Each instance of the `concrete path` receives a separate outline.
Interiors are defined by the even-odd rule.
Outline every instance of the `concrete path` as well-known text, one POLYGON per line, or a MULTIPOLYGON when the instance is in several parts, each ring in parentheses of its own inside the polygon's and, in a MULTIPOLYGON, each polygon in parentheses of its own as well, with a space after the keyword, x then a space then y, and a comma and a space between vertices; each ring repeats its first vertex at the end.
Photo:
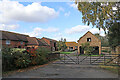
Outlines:
MULTIPOLYGON (((31 70, 24 72, 17 72, 16 74, 12 74, 4 78, 118 78, 118 74, 115 74, 109 71, 101 69, 97 66, 90 65, 74 64, 55 64, 51 63, 47 65, 33 70, 31 70)), ((56 63, 55 61, 54 63, 56 63)))

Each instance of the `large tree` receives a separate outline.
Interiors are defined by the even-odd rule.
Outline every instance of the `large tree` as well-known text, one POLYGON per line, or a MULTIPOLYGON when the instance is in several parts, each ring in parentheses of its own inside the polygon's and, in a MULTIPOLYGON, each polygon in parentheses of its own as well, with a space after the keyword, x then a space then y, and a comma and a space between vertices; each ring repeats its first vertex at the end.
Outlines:
POLYGON ((104 47, 108 47, 109 45, 108 39, 108 35, 102 36, 98 33, 96 33, 95 36, 101 40, 101 46, 104 47))
POLYGON ((117 22, 113 24, 109 29, 108 34, 108 38, 110 46, 111 46, 114 50, 116 46, 120 45, 120 22, 117 22))
POLYGON ((120 5, 119 7, 120 3, 118 2, 76 2, 78 5, 78 9, 82 14, 82 19, 83 23, 88 24, 86 25, 90 25, 90 23, 94 26, 95 26, 100 29, 101 28, 105 30, 107 29, 105 28, 109 28, 115 21, 120 21, 120 16, 119 16, 120 14, 120 10, 119 12, 120 8, 120 5))
POLYGON ((108 39, 109 43, 112 48, 118 46, 116 45, 120 45, 119 39, 118 35, 119 37, 120 29, 119 31, 120 27, 119 25, 120 19, 120 2, 77 2, 76 0, 76 4, 78 4, 78 9, 82 14, 82 19, 83 23, 88 24, 86 25, 90 25, 90 23, 94 26, 92 27, 96 26, 95 27, 100 29, 100 28, 104 29, 104 31, 107 29, 109 33, 108 34, 108 39))

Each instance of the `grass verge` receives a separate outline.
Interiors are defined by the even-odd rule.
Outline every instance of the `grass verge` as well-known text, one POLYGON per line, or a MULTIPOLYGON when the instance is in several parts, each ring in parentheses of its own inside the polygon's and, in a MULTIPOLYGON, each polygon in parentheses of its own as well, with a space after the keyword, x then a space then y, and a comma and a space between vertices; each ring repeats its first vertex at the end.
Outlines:
POLYGON ((108 66, 100 65, 100 68, 111 71, 112 72, 118 74, 119 67, 117 66, 108 66))
POLYGON ((71 54, 73 52, 59 52, 62 54, 71 54))

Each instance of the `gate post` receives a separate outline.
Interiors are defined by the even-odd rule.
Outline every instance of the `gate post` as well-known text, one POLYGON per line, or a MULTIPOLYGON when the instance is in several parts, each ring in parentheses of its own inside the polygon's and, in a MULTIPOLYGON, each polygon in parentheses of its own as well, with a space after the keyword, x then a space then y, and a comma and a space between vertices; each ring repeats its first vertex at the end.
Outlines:
POLYGON ((65 53, 64 55, 64 64, 65 62, 65 53))
POLYGON ((105 64, 105 54, 104 56, 104 66, 105 64))
POLYGON ((91 54, 89 54, 90 56, 90 65, 91 63, 91 54))

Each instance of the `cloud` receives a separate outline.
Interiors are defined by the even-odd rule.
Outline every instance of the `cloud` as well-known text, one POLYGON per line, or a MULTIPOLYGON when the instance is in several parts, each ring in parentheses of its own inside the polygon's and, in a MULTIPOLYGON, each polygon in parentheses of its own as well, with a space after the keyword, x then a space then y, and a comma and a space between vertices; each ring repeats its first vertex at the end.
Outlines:
POLYGON ((74 3, 72 4, 68 3, 69 6, 75 8, 76 10, 78 6, 79 5, 74 3))
POLYGON ((78 25, 69 29, 67 29, 64 31, 68 34, 80 33, 85 32, 89 30, 89 26, 86 26, 78 25))
POLYGON ((4 24, 0 24, 0 30, 14 30, 18 28, 20 26, 17 24, 6 25, 4 24))
POLYGON ((101 28, 100 30, 97 28, 90 28, 90 26, 80 25, 78 25, 69 29, 66 29, 65 31, 67 34, 71 34, 82 33, 80 34, 85 33, 88 31, 92 32, 93 34, 100 33, 101 36, 105 36, 104 30, 101 28))
POLYGON ((66 13, 65 12, 64 16, 69 16, 70 15, 70 11, 66 13))
POLYGON ((50 8, 46 6, 42 6, 41 3, 39 3, 35 2, 26 6, 23 6, 25 5, 18 3, 20 2, 15 1, 3 0, 4 1, 0 1, 0 23, 9 23, 17 21, 30 22, 45 22, 57 17, 59 13, 57 12, 52 8, 50 8))
POLYGON ((42 32, 46 32, 51 33, 59 31, 59 29, 57 28, 51 27, 44 29, 39 27, 35 27, 37 28, 34 28, 32 32, 25 32, 24 34, 30 35, 32 37, 40 37, 42 33, 42 32))
POLYGON ((60 7, 59 10, 60 11, 64 12, 64 8, 62 7, 60 7))

